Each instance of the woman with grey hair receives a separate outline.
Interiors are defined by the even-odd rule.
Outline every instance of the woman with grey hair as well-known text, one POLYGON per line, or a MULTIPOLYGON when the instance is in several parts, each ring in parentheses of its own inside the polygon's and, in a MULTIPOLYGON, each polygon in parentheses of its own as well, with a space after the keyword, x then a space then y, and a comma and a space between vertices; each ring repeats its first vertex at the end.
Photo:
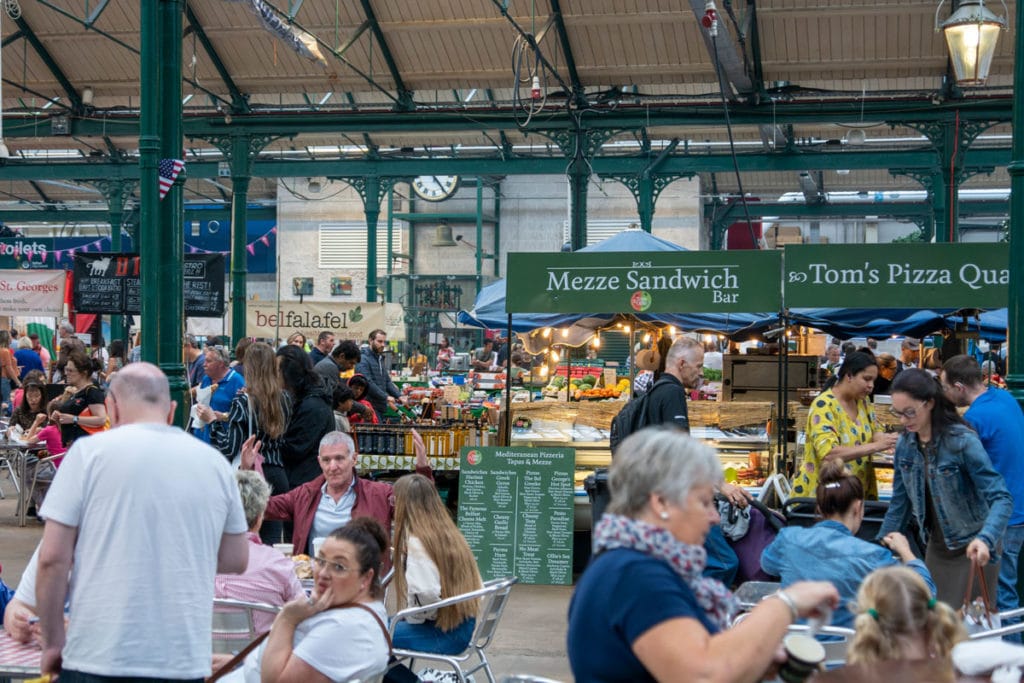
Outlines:
MULTIPOLYGON (((215 579, 215 597, 226 598, 281 606, 290 601, 305 596, 302 586, 295 574, 293 562, 276 549, 262 544, 259 533, 270 494, 270 487, 260 474, 251 470, 240 470, 235 473, 249 530, 247 535, 249 540, 249 559, 246 571, 241 574, 218 574, 215 579)), ((273 621, 273 615, 262 613, 254 613, 255 628, 261 633, 269 630, 273 621)))
POLYGON ((711 526, 719 521, 713 490, 724 480, 716 453, 679 430, 654 427, 642 430, 625 439, 612 463, 609 479, 611 502, 594 531, 594 557, 578 583, 569 608, 568 653, 576 681, 650 681, 681 680, 758 681, 768 669, 789 626, 799 618, 817 615, 837 605, 839 594, 829 582, 797 582, 760 603, 743 622, 726 631, 738 603, 722 583, 702 576, 707 556, 701 545, 711 526))

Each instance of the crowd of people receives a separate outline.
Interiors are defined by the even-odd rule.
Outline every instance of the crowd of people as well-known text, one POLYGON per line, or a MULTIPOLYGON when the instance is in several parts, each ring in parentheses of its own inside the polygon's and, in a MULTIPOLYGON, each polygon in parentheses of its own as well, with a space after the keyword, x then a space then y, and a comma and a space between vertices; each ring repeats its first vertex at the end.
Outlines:
MULTIPOLYGON (((350 425, 383 420, 402 398, 388 372, 385 332, 375 329, 362 346, 324 331, 310 349, 301 333, 279 348, 251 340, 234 350, 186 338, 183 348, 196 403, 188 433, 171 425, 175 409, 164 372, 149 363, 104 364, 70 341, 55 358, 65 390, 46 401, 54 367, 18 372, 10 426, 64 458, 34 472, 45 484, 37 501, 45 532, 4 615, 4 629, 16 640, 42 642, 42 669, 67 681, 104 681, 126 676, 160 680, 200 680, 231 658, 210 655, 210 612, 215 596, 279 607, 255 625, 266 636, 223 681, 340 681, 383 675, 391 682, 416 681, 417 674, 391 661, 393 647, 454 655, 467 648, 480 605, 471 600, 423 613, 388 630, 388 609, 424 606, 483 587, 476 560, 437 491, 423 439, 412 431, 415 471, 391 483, 362 477, 350 425), (311 557, 314 581, 304 590, 291 561, 270 545, 282 542, 311 557), (392 571, 389 600, 381 578, 392 571)), ((610 504, 593 532, 593 558, 580 578, 569 607, 567 641, 570 664, 577 680, 761 680, 781 665, 780 644, 793 622, 811 619, 854 628, 848 661, 859 665, 888 660, 949 660, 952 646, 966 636, 952 605, 958 605, 976 572, 985 574, 994 605, 1016 607, 1016 566, 1024 534, 1024 415, 1009 393, 987 384, 979 362, 960 354, 925 369, 919 341, 908 340, 891 376, 882 377, 886 359, 868 347, 839 349, 827 386, 809 406, 804 457, 793 484, 798 494, 814 496, 821 520, 809 528, 784 528, 760 556, 762 571, 779 579, 779 589, 737 622, 737 600, 712 573, 712 542, 721 532, 717 498, 745 508, 750 494, 725 482, 716 452, 688 436, 686 389, 698 384, 704 354, 700 342, 682 336, 659 348, 647 425, 620 443, 609 474, 610 504), (867 502, 878 497, 871 455, 892 452, 894 472, 892 499, 874 542, 859 538, 867 502), (870 398, 884 378, 899 432, 884 429, 870 398)))
MULTIPOLYGON (((436 489, 422 437, 412 431, 417 473, 387 484, 358 475, 358 453, 351 435, 337 428, 354 420, 378 421, 398 400, 384 360, 385 332, 375 329, 363 350, 355 342, 321 334, 315 360, 300 337, 276 350, 261 341, 237 347, 234 360, 221 344, 200 345, 189 336, 182 347, 195 402, 188 431, 171 426, 175 410, 165 373, 147 362, 130 362, 101 377, 101 366, 73 343, 60 352, 60 372, 67 389, 47 404, 45 371, 30 372, 20 381, 11 425, 25 439, 45 441, 53 453, 67 452, 48 474, 49 489, 39 501, 39 517, 45 521, 43 538, 4 614, 4 628, 14 639, 43 643, 42 669, 67 681, 99 681, 125 675, 157 680, 200 680, 223 660, 210 661, 210 616, 214 597, 256 602, 281 608, 276 617, 266 614, 255 626, 269 636, 226 680, 352 680, 385 673, 391 648, 381 578, 395 565, 394 603, 402 607, 438 601, 482 587, 477 564, 436 489), (292 560, 270 545, 283 541, 312 558, 313 580, 309 595, 296 577, 292 560)), ((426 615, 395 634, 394 645, 441 652, 462 652, 472 636, 478 603, 470 601, 426 615)), ((405 680, 399 667, 393 680, 405 680)))

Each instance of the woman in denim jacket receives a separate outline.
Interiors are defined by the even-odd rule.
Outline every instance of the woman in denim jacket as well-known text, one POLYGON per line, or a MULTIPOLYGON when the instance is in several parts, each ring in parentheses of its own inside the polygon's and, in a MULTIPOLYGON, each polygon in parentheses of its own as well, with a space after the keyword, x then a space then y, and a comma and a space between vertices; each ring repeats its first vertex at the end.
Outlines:
POLYGON ((962 601, 973 563, 983 566, 991 600, 995 603, 998 571, 998 542, 1003 536, 1012 508, 1012 499, 1000 474, 996 471, 976 434, 959 415, 933 376, 921 369, 907 369, 897 375, 892 387, 892 412, 897 415, 906 431, 900 438, 895 449, 893 497, 879 534, 881 538, 891 531, 904 530, 912 517, 928 538, 925 560, 935 582, 938 599, 956 605, 962 601))

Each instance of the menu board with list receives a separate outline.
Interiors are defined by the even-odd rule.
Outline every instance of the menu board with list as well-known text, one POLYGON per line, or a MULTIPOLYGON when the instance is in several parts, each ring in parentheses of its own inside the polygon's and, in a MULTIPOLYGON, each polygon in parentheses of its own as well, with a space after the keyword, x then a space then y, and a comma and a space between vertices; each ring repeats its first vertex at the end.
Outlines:
POLYGON ((513 575, 526 584, 569 585, 572 581, 572 556, 574 513, 574 486, 575 450, 567 448, 462 447, 459 482, 458 525, 473 551, 484 581, 513 575))

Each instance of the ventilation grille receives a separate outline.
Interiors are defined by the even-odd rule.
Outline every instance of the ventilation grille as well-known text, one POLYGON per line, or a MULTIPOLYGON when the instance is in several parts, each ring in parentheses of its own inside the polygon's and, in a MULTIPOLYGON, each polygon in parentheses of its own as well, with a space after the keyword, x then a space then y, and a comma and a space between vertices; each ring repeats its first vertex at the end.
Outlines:
MULTIPOLYGON (((595 244, 613 236, 626 229, 632 226, 638 225, 637 219, 607 219, 605 220, 593 220, 587 222, 587 246, 595 244)), ((563 221, 563 242, 571 242, 571 229, 569 220, 563 221)))
MULTIPOLYGON (((367 227, 365 223, 334 223, 319 225, 319 268, 328 269, 365 270, 367 265, 367 227)), ((379 271, 387 268, 387 231, 386 226, 377 230, 377 253, 376 264, 379 271)), ((401 253, 403 232, 396 229, 393 233, 392 251, 401 253)))

